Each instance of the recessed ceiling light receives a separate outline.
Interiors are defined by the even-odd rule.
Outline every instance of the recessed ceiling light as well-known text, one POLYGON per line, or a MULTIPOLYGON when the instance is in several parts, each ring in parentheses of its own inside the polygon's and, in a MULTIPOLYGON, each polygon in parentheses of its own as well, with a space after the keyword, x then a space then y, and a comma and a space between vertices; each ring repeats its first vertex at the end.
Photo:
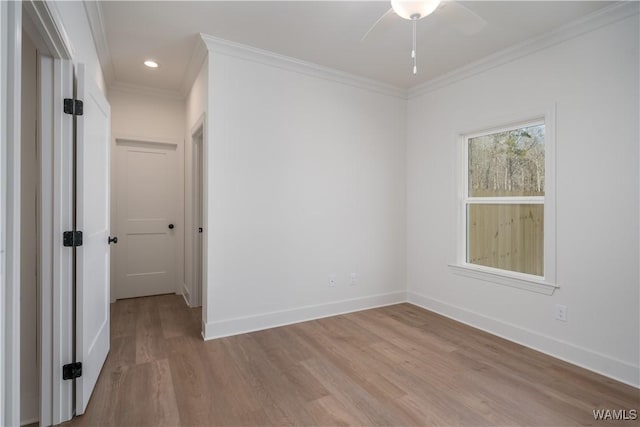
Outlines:
POLYGON ((160 65, 156 62, 152 60, 146 60, 145 62, 144 60, 144 65, 150 68, 158 68, 159 66, 160 65))

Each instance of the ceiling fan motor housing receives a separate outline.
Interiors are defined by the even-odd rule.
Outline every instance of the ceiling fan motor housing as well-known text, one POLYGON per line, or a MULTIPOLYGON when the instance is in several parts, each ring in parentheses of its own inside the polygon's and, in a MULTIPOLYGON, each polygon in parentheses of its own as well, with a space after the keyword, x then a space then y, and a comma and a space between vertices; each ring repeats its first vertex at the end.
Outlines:
POLYGON ((395 13, 402 18, 409 20, 416 20, 424 18, 436 10, 440 3, 440 0, 409 1, 397 0, 391 0, 391 5, 395 13))

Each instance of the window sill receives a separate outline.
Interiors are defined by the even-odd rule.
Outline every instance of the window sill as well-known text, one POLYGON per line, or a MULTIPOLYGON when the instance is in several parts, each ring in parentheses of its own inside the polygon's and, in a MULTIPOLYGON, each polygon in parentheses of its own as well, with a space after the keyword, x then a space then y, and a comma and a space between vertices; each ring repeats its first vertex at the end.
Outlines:
POLYGON ((535 276, 519 273, 506 272, 503 270, 467 264, 450 264, 449 266, 453 273, 458 275, 486 281, 546 295, 552 295, 559 286, 555 284, 547 282, 542 278, 535 276))

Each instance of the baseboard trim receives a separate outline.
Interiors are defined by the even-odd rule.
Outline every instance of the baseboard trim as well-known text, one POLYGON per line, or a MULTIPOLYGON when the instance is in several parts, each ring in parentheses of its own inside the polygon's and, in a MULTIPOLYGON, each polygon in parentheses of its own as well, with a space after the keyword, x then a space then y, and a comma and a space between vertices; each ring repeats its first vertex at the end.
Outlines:
POLYGON ((191 307, 190 300, 190 295, 189 290, 185 283, 183 283, 182 286, 182 295, 185 302, 188 307, 191 307))
POLYGON ((631 364, 591 350, 563 341, 481 314, 459 307, 413 292, 407 292, 407 302, 430 311, 434 312, 454 320, 543 353, 553 357, 624 383, 640 389, 640 367, 631 364))
POLYGON ((390 305, 406 302, 406 295, 404 291, 390 293, 333 302, 325 304, 309 306, 288 310, 272 312, 254 316, 250 316, 207 323, 203 325, 203 339, 209 340, 267 329, 343 314, 390 305))
POLYGON ((475 312, 459 307, 413 292, 400 291, 390 293, 339 301, 330 303, 274 312, 207 323, 203 323, 203 340, 209 340, 258 331, 322 318, 407 302, 499 337, 516 343, 631 386, 640 388, 640 367, 591 350, 475 312))

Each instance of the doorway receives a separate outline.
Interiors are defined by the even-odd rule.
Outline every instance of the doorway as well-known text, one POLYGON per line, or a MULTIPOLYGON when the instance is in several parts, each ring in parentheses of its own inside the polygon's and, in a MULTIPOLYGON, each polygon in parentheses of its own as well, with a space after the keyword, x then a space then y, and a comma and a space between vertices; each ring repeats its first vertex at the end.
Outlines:
POLYGON ((91 79, 85 83, 83 63, 72 63, 72 53, 64 34, 60 17, 44 2, 0 3, 2 72, 0 85, 2 109, 0 153, 0 230, 2 269, 1 282, 0 351, 0 425, 18 425, 37 421, 41 425, 59 424, 84 411, 109 348, 108 311, 108 243, 108 198, 101 195, 108 194, 109 136, 109 107, 96 82, 91 79), (20 281, 20 271, 26 272, 20 281))
POLYGON ((204 183, 203 172, 203 149, 204 131, 202 123, 192 135, 192 161, 193 181, 192 210, 193 216, 192 220, 193 228, 192 232, 193 238, 193 286, 191 302, 192 306, 202 306, 203 274, 203 256, 204 248, 203 244, 204 230, 203 199, 203 187, 204 183))
POLYGON ((115 267, 114 298, 118 299, 175 293, 181 291, 177 285, 178 251, 177 245, 183 232, 179 212, 181 201, 179 197, 179 172, 177 162, 177 144, 167 142, 116 138, 114 170, 115 180, 115 220, 119 243, 114 247, 115 267))
POLYGON ((37 422, 42 425, 56 424, 71 418, 73 407, 73 381, 63 381, 60 367, 73 359, 72 284, 72 252, 62 247, 63 232, 72 229, 71 176, 73 170, 72 151, 73 129, 71 120, 64 117, 62 99, 73 98, 73 75, 70 51, 62 39, 51 29, 56 27, 55 18, 50 14, 46 4, 41 2, 25 2, 20 5, 21 14, 14 15, 15 23, 20 30, 21 42, 13 45, 20 54, 21 78, 15 85, 18 90, 21 138, 17 139, 15 151, 21 154, 17 189, 20 193, 18 224, 15 228, 19 230, 21 279, 18 283, 22 297, 16 302, 20 309, 19 375, 21 384, 16 414, 7 424, 11 425, 37 422))

